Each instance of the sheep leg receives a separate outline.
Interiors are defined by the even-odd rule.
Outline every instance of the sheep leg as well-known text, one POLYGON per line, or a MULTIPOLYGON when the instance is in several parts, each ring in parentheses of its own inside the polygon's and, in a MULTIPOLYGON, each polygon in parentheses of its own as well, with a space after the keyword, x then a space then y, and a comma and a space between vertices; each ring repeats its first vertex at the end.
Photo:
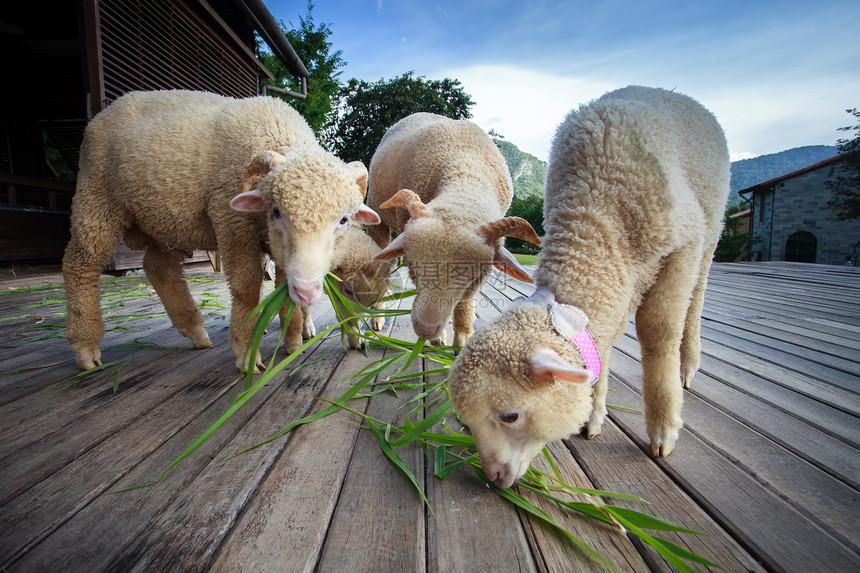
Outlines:
POLYGON ((641 346, 646 427, 651 443, 652 454, 656 457, 668 456, 674 448, 682 422, 680 415, 683 397, 683 390, 680 378, 680 348, 683 331, 692 293, 698 279, 698 272, 703 250, 690 246, 670 255, 656 282, 646 295, 636 313, 636 331, 641 346))
POLYGON ((459 301, 454 308, 453 317, 453 328, 454 334, 453 345, 462 347, 466 341, 474 332, 474 323, 476 318, 474 297, 468 297, 470 298, 459 301))
POLYGON ((149 280, 162 302, 173 325, 181 335, 190 338, 195 348, 209 348, 213 346, 204 328, 204 319, 191 294, 187 283, 184 279, 181 265, 184 255, 177 251, 169 251, 151 241, 147 246, 143 261, 143 267, 149 280))
POLYGON ((595 438, 600 432, 607 413, 606 402, 606 397, 608 389, 609 358, 611 347, 610 350, 601 353, 603 367, 600 375, 593 389, 592 406, 592 411, 588 421, 585 427, 585 437, 590 440, 595 438))
POLYGON ((246 356, 251 335, 254 324, 254 320, 247 320, 250 314, 259 302, 264 273, 262 252, 249 246, 260 244, 252 238, 238 235, 218 236, 219 249, 222 254, 223 268, 228 280, 232 301, 229 335, 236 360, 236 366, 243 372, 247 372, 250 366, 255 374, 265 369, 258 349, 255 357, 246 356))
POLYGON ((302 305, 301 310, 303 322, 302 337, 305 340, 313 338, 316 334, 315 327, 312 316, 310 306, 302 305))
POLYGON ((700 328, 702 311, 709 270, 716 246, 714 244, 705 254, 701 262, 698 280, 692 294, 690 305, 687 311, 685 325, 680 350, 681 369, 680 370, 683 387, 689 389, 693 378, 700 365, 700 328))
MULTIPOLYGON (((301 347, 303 343, 302 337, 304 329, 304 307, 295 306, 290 319, 289 324, 285 324, 286 318, 286 311, 289 301, 279 309, 279 315, 282 332, 285 332, 284 341, 284 349, 287 355, 291 354, 301 347)), ((280 286, 286 279, 286 275, 282 265, 276 261, 275 269, 275 281, 276 287, 280 286)), ((308 307, 307 314, 310 324, 310 328, 314 329, 310 314, 310 310, 308 307)))
POLYGON ((72 218, 71 238, 64 255, 62 267, 67 297, 67 325, 66 336, 76 357, 76 365, 84 371, 102 365, 99 344, 104 335, 104 327, 101 314, 99 286, 99 277, 103 264, 116 249, 124 230, 119 215, 106 211, 98 200, 88 201, 93 194, 84 190, 82 181, 76 196, 75 214, 72 218))

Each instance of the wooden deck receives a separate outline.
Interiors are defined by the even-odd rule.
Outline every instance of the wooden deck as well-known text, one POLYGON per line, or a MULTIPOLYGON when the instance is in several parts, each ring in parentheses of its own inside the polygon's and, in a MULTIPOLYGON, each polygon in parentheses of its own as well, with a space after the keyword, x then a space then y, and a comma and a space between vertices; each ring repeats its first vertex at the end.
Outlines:
MULTIPOLYGON (((11 288, 61 280, 58 274, 25 273, 13 278, 6 269, 0 287, 0 455, 0 571, 201 570, 232 571, 594 571, 596 565, 557 534, 520 513, 464 468, 440 481, 418 447, 408 446, 399 452, 423 484, 436 514, 432 516, 408 480, 384 457, 370 432, 353 415, 342 412, 302 427, 289 436, 225 462, 226 457, 273 434, 289 422, 321 408, 346 390, 349 376, 382 355, 342 350, 338 336, 320 343, 302 357, 309 364, 288 377, 286 371, 254 398, 240 419, 230 421, 200 449, 152 486, 116 495, 103 494, 153 478, 226 410, 240 386, 226 334, 229 301, 221 275, 193 274, 192 289, 206 312, 214 348, 197 352, 173 329, 144 278, 120 279, 103 287, 109 331, 102 345, 105 361, 133 358, 119 371, 119 391, 113 394, 114 375, 105 371, 47 389, 77 372, 61 330, 64 292, 50 288, 5 293, 11 288), (140 336, 155 344, 183 349, 122 347, 140 336)), ((616 502, 704 532, 709 536, 667 534, 668 539, 721 565, 725 571, 857 571, 860 566, 860 455, 860 269, 782 263, 714 264, 704 313, 702 367, 684 401, 685 428, 671 457, 652 460, 641 414, 612 407, 602 434, 592 442, 576 436, 551 448, 568 483, 642 496, 652 503, 616 502)), ((563 523, 623 571, 673 571, 672 567, 652 549, 610 527, 574 516, 563 523)), ((611 355, 610 404, 641 410, 639 352, 632 324, 611 355)), ((510 282, 484 288, 478 314, 490 319, 528 288, 510 282)), ((379 419, 402 420, 404 399, 386 393, 351 403, 379 419)), ((414 337, 406 316, 388 322, 393 337, 414 337)), ((318 328, 335 321, 330 306, 315 307, 318 328)), ((263 344, 270 354, 280 334, 272 327, 263 344)))

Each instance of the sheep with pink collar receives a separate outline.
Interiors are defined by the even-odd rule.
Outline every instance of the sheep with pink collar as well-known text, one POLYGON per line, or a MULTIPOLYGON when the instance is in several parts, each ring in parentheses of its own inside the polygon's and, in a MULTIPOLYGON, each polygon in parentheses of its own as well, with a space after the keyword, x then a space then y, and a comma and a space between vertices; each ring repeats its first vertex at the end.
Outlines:
POLYGON ((485 474, 500 487, 508 487, 526 471, 532 459, 549 442, 583 430, 589 439, 598 435, 606 414, 606 398, 610 349, 625 329, 629 313, 635 311, 637 335, 641 345, 646 426, 655 458, 672 452, 682 425, 680 415, 683 393, 700 365, 699 324, 708 271, 722 229, 724 207, 729 189, 729 159, 724 135, 714 116, 690 97, 659 89, 631 86, 608 94, 570 113, 558 129, 552 145, 545 194, 545 238, 534 277, 538 291, 474 333, 451 368, 449 388, 457 411, 474 436, 485 474))

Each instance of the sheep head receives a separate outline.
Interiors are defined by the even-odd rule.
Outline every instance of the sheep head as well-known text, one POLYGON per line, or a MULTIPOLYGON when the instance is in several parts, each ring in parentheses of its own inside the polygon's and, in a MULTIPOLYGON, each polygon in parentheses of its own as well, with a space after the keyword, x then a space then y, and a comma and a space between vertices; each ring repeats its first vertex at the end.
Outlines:
POLYGON ((310 305, 321 296, 324 275, 330 270, 334 242, 337 236, 345 232, 351 220, 367 224, 378 224, 380 220, 377 214, 363 204, 367 183, 367 169, 359 162, 346 164, 330 154, 315 148, 298 148, 280 152, 264 151, 252 159, 242 184, 241 192, 231 200, 230 206, 236 211, 266 212, 270 248, 275 259, 286 271, 290 295, 297 303, 310 305))
POLYGON ((489 274, 492 266, 517 279, 531 283, 530 277, 511 254, 502 245, 501 239, 505 236, 521 237, 536 244, 541 242, 526 220, 516 217, 508 217, 474 228, 455 227, 434 216, 416 193, 404 188, 382 205, 381 208, 401 207, 408 210, 410 219, 399 236, 374 257, 379 260, 388 260, 405 255, 411 277, 417 291, 412 310, 412 320, 415 331, 420 337, 431 340, 439 338, 445 327, 457 302, 473 297, 489 274))
POLYGON ((456 410, 473 435, 485 475, 499 487, 509 487, 526 472, 531 461, 547 443, 578 432, 588 419, 592 409, 591 391, 592 373, 585 369, 581 358, 574 347, 554 331, 547 306, 525 303, 510 309, 498 319, 482 327, 468 340, 451 368, 448 385, 456 410))
POLYGON ((356 271, 346 274, 342 268, 337 268, 332 271, 335 275, 342 279, 339 285, 340 291, 348 298, 366 307, 370 307, 381 299, 388 289, 390 280, 391 265, 386 261, 370 260, 361 265, 356 271))

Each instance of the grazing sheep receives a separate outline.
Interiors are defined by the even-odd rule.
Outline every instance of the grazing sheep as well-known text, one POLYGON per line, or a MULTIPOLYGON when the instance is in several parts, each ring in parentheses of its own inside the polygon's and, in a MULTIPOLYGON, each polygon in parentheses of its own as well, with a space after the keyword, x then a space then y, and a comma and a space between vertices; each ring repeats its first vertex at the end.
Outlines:
POLYGON ((446 325, 453 310, 454 344, 460 347, 471 334, 475 318, 474 297, 493 265, 516 279, 532 281, 502 244, 503 236, 515 236, 539 245, 540 241, 527 221, 517 217, 503 217, 512 200, 512 182, 504 159, 490 138, 474 124, 429 113, 416 113, 405 118, 389 128, 371 160, 368 205, 379 211, 383 223, 368 232, 383 249, 375 258, 385 261, 405 255, 417 293, 411 315, 414 330, 420 337, 444 343, 446 325), (392 230, 400 234, 393 241, 389 238, 392 230))
POLYGON ((634 86, 612 92, 568 115, 558 129, 552 147, 546 185, 544 242, 535 275, 536 293, 475 333, 451 368, 449 387, 457 410, 474 435, 486 475, 500 487, 508 487, 526 471, 531 460, 547 442, 578 432, 585 425, 588 439, 598 435, 604 418, 610 348, 624 331, 629 312, 636 310, 636 331, 641 344, 646 425, 654 457, 670 455, 679 434, 682 395, 699 366, 699 324, 708 270, 722 227, 723 211, 729 188, 729 161, 725 138, 714 116, 689 97, 662 90, 634 86), (590 383, 596 381, 593 398, 590 383))
MULTIPOLYGON (((80 168, 71 221, 71 239, 62 262, 68 301, 68 337, 79 367, 86 370, 100 364, 99 343, 104 333, 99 304, 98 274, 124 234, 130 247, 146 249, 143 266, 175 327, 199 349, 212 346, 203 326, 203 319, 182 276, 181 259, 194 249, 220 250, 232 296, 230 336, 239 369, 262 368, 260 357, 245 357, 252 324, 245 319, 258 303, 263 276, 262 256, 267 242, 295 301, 311 305, 321 294, 322 279, 329 270, 334 238, 345 230, 351 219, 372 225, 379 222, 378 216, 362 204, 368 174, 361 162, 346 164, 320 148, 303 118, 283 101, 266 97, 236 100, 198 91, 133 92, 118 99, 89 123, 81 150, 80 168)), ((301 323, 299 314, 289 328, 300 333, 301 323)))
MULTIPOLYGON (((378 302, 389 288, 391 263, 372 259, 379 249, 375 242, 358 225, 350 225, 346 232, 336 239, 332 262, 333 268, 331 272, 341 280, 338 284, 339 291, 349 299, 368 308, 379 308, 378 302)), ((302 306, 303 324, 303 337, 312 338, 316 333, 309 306, 302 306)), ((383 330, 385 322, 384 317, 371 317, 370 326, 376 331, 383 330)), ((357 335, 350 332, 347 337, 351 348, 361 348, 361 340, 357 335)), ((357 330, 359 326, 357 320, 351 323, 352 330, 357 330)))

